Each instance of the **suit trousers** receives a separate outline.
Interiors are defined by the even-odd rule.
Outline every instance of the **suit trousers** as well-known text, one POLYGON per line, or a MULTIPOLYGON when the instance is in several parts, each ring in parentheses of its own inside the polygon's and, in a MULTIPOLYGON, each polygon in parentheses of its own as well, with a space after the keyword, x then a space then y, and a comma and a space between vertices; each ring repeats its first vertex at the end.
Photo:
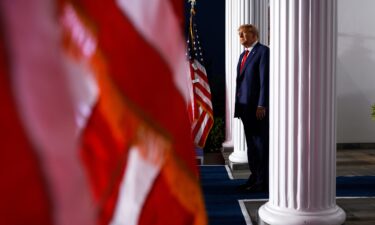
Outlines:
POLYGON ((264 119, 260 120, 251 120, 246 117, 241 117, 242 122, 244 126, 244 130, 247 144, 247 151, 248 163, 251 174, 247 182, 250 185, 254 184, 258 185, 262 185, 264 187, 268 187, 268 175, 269 153, 269 119, 267 115, 264 119))

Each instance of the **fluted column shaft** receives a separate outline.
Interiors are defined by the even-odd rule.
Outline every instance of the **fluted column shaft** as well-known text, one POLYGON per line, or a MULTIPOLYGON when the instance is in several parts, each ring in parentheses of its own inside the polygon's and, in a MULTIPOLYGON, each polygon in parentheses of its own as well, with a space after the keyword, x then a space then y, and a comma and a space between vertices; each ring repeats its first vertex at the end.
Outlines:
POLYGON ((336 170, 335 99, 336 22, 336 0, 270 0, 271 33, 270 82, 270 195, 269 202, 262 206, 259 212, 261 220, 268 224, 276 225, 280 224, 296 225, 305 224, 334 225, 342 224, 345 219, 345 214, 342 209, 337 206, 335 198, 336 170))
POLYGON ((238 1, 226 0, 225 4, 225 22, 226 20, 225 28, 225 51, 226 77, 226 100, 225 120, 226 128, 225 141, 223 144, 223 148, 233 148, 233 128, 232 130, 233 122, 233 110, 234 102, 233 104, 234 96, 233 97, 235 84, 233 78, 233 73, 235 73, 233 67, 235 60, 234 55, 240 51, 236 48, 239 48, 235 41, 235 31, 236 31, 235 27, 239 25, 238 17, 233 15, 238 11, 233 10, 238 8, 238 1))
POLYGON ((243 50, 243 48, 239 41, 238 32, 238 28, 241 24, 250 23, 254 24, 259 28, 261 41, 263 43, 268 43, 268 4, 269 0, 226 0, 226 139, 222 146, 230 148, 233 147, 233 153, 229 156, 230 162, 239 163, 247 162, 246 142, 242 124, 240 120, 233 118, 234 110, 236 75, 237 77, 236 70, 239 56, 243 50))

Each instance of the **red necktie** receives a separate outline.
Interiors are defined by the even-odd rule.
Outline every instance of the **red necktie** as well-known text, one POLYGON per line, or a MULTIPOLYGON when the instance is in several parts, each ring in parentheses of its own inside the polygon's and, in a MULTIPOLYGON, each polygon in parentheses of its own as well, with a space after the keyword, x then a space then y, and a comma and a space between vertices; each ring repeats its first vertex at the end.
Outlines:
POLYGON ((248 56, 249 52, 248 50, 245 50, 245 52, 241 62, 240 71, 240 73, 242 73, 243 67, 245 63, 248 56))

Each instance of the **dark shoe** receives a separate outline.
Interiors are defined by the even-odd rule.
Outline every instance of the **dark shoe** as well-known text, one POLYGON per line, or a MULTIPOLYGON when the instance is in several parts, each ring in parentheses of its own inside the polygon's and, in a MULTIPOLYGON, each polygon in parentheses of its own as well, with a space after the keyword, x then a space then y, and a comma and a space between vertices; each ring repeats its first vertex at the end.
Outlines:
POLYGON ((263 185, 256 184, 252 186, 248 189, 248 192, 253 193, 263 192, 264 190, 263 185))
POLYGON ((236 187, 236 190, 240 192, 247 192, 256 184, 252 184, 244 183, 246 184, 242 184, 236 187))
POLYGON ((266 186, 262 184, 256 184, 252 186, 248 191, 248 192, 255 193, 266 193, 267 195, 268 191, 268 186, 266 186))

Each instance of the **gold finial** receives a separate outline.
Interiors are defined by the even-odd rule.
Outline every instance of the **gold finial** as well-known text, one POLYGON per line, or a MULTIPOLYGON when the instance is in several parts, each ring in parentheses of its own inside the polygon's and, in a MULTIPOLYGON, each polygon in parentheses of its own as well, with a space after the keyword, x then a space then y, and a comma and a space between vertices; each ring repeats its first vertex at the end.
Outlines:
POLYGON ((188 0, 189 3, 190 1, 191 6, 191 10, 190 10, 192 14, 195 14, 195 9, 196 1, 198 0, 188 0))
POLYGON ((190 20, 189 29, 190 37, 192 41, 193 44, 194 42, 193 27, 193 21, 192 21, 194 14, 195 16, 195 11, 194 7, 196 3, 196 0, 188 0, 188 3, 189 1, 191 5, 190 16, 190 20))
POLYGON ((187 0, 193 5, 195 5, 196 4, 196 0, 187 0))

